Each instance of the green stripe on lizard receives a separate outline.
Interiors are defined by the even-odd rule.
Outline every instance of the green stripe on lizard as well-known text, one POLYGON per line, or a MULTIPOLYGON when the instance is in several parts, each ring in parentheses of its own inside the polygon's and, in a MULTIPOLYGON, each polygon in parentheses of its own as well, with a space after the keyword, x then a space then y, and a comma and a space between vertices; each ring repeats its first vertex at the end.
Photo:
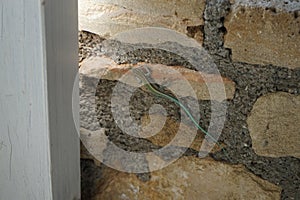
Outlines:
MULTIPOLYGON (((181 107, 191 120, 196 127, 215 142, 218 146, 220 146, 217 140, 210 134, 201 127, 196 121, 192 115, 184 105, 179 101, 175 98, 159 91, 160 90, 155 89, 155 88, 150 82, 143 71, 141 69, 137 68, 133 68, 132 71, 133 71, 135 75, 137 75, 140 80, 142 81, 149 91, 158 96, 162 98, 167 99, 175 103, 179 106, 181 107)), ((224 150, 223 148, 222 150, 224 150)))

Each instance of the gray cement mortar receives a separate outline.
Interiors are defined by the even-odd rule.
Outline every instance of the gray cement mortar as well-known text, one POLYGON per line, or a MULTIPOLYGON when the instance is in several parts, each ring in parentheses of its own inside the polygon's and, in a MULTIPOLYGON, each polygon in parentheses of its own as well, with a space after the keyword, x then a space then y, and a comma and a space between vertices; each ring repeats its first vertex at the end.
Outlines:
MULTIPOLYGON (((223 25, 224 18, 230 9, 229 1, 212 0, 207 2, 205 13, 204 40, 203 46, 210 54, 213 58, 222 76, 227 77, 236 83, 236 91, 233 99, 222 102, 228 106, 225 125, 219 140, 227 145, 226 150, 229 154, 229 158, 225 157, 221 151, 210 155, 213 159, 233 164, 242 164, 250 171, 256 175, 268 181, 280 186, 282 188, 281 199, 300 199, 300 159, 293 157, 286 157, 274 158, 259 156, 253 151, 250 135, 247 126, 246 120, 256 100, 261 96, 270 92, 284 91, 293 94, 299 95, 300 91, 300 69, 289 69, 270 65, 266 66, 252 65, 244 63, 235 63, 231 61, 231 54, 230 50, 223 47, 223 37, 226 31, 223 25)), ((82 58, 105 55, 112 58, 119 63, 135 63, 140 62, 159 63, 169 65, 181 65, 191 69, 194 69, 189 63, 180 56, 159 49, 155 47, 149 49, 137 48, 130 45, 115 42, 103 43, 103 40, 92 34, 88 33, 80 33, 89 39, 82 40, 80 55, 82 58)), ((120 147, 127 150, 141 152, 147 152, 161 147, 152 144, 150 141, 129 136, 121 131, 112 120, 112 115, 110 109, 110 98, 112 88, 116 85, 116 81, 101 80, 98 86, 97 95, 99 98, 97 109, 97 116, 101 125, 107 128, 107 134, 111 141, 120 147)), ((177 120, 181 117, 178 106, 174 104, 158 98, 140 89, 138 89, 133 95, 130 107, 133 118, 138 122, 142 116, 148 112, 150 106, 154 103, 162 105, 167 111, 168 115, 177 120)), ((94 181, 101 178, 101 168, 96 167, 89 161, 82 160, 82 181, 83 199, 89 199, 87 189, 92 190, 94 181)), ((210 117, 210 101, 199 101, 201 121, 200 123, 205 129, 208 126, 210 117)), ((147 182, 152 174, 141 174, 137 176, 142 180, 147 182)), ((184 156, 196 156, 197 152, 189 149, 184 156)), ((172 45, 176 48, 182 48, 176 44, 166 44, 172 45)), ((193 49, 184 49, 187 53, 193 49)), ((85 126, 89 126, 87 118, 85 126)), ((124 88, 131 87, 124 84, 124 88)))
MULTIPOLYGON (((227 121, 222 134, 234 149, 233 154, 234 161, 230 163, 239 163, 244 165, 254 174, 282 187, 281 199, 300 199, 300 159, 292 157, 271 158, 259 156, 255 154, 251 147, 251 140, 247 125, 246 120, 257 98, 267 93, 281 91, 299 95, 300 89, 300 69, 293 70, 271 65, 267 66, 251 65, 243 63, 232 63, 230 56, 230 50, 223 47, 223 37, 227 30, 223 26, 224 18, 229 10, 229 1, 207 1, 207 5, 205 13, 205 24, 204 29, 205 33, 204 47, 210 52, 218 66, 219 71, 222 75, 231 79, 236 83, 236 90, 234 99, 229 101, 227 121)), ((214 158, 218 158, 217 154, 214 158)))

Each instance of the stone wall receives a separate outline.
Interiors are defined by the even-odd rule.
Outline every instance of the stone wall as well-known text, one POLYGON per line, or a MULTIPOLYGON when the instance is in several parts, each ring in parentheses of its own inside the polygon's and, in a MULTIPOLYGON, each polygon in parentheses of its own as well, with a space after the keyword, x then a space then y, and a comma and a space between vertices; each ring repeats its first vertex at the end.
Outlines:
MULTIPOLYGON (((82 199, 202 199, 277 199, 300 199, 300 60, 300 2, 295 0, 188 0, 157 1, 79 0, 79 15, 80 69, 82 90, 90 87, 90 80, 102 78, 97 87, 96 97, 97 122, 92 121, 90 113, 92 101, 90 96, 81 93, 81 133, 84 137, 82 148, 82 199), (198 158, 198 152, 203 141, 203 134, 199 131, 191 145, 187 146, 182 140, 177 143, 178 148, 188 147, 187 152, 168 167, 149 173, 132 174, 112 169, 98 162, 86 149, 96 149, 95 144, 102 147, 95 152, 102 155, 110 148, 108 144, 102 142, 96 143, 98 132, 94 129, 99 123, 106 139, 123 149, 136 152, 146 152, 165 146, 174 138, 182 119, 178 105, 157 97, 142 88, 136 90, 129 106, 132 116, 144 126, 151 123, 155 126, 148 132, 153 133, 160 122, 166 120, 165 125, 157 134, 142 138, 126 135, 114 122, 111 110, 111 95, 121 76, 134 67, 146 64, 153 67, 158 66, 177 70, 189 81, 196 94, 196 102, 199 106, 200 125, 207 129, 212 114, 211 103, 216 101, 219 106, 227 106, 226 120, 219 141, 220 145, 215 147, 206 158, 198 158), (168 28, 184 34, 198 42, 206 51, 218 68, 222 78, 216 79, 214 74, 204 71, 199 73, 181 56, 165 51, 154 45, 147 49, 135 48, 137 44, 129 44, 107 40, 111 36, 131 29, 151 26, 168 28), (211 99, 203 79, 208 74, 212 84, 218 84, 220 80, 225 84, 226 100, 211 99), (167 113, 148 112, 152 104, 161 104, 167 113), (96 164, 88 160, 94 160, 96 164)), ((172 80, 176 76, 160 73, 152 73, 151 78, 163 81, 166 77, 171 80, 167 86, 175 89, 182 84, 180 78, 172 80)), ((189 136, 195 127, 187 121, 183 123, 184 135, 189 136)), ((185 102, 192 98, 188 89, 183 89, 180 94, 185 102)), ((123 88, 136 88, 135 84, 128 84, 121 82, 123 88)), ((170 45, 173 49, 183 48, 173 41, 170 45)), ((154 168, 150 163, 149 157, 144 157, 149 169, 154 168)), ((193 49, 186 48, 185 52, 192 55, 193 49)), ((127 161, 121 160, 119 165, 124 167, 127 161)))

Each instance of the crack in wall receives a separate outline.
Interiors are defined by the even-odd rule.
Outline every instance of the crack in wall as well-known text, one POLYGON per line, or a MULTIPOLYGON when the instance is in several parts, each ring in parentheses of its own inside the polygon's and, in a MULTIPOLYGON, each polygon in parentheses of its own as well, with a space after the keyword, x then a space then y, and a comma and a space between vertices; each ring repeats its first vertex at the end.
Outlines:
POLYGON ((11 136, 9 125, 7 125, 7 132, 9 140, 10 145, 10 149, 9 164, 9 178, 11 181, 12 167, 12 162, 13 150, 11 136))

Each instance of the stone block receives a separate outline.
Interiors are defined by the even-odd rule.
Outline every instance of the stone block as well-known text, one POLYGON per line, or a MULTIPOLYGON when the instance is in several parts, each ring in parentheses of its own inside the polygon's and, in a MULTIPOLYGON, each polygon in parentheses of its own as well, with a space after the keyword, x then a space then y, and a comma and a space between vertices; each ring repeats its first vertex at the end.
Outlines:
POLYGON ((233 61, 265 65, 270 64, 290 68, 300 68, 300 5, 299 1, 285 0, 263 0, 259 1, 253 0, 234 0, 230 14, 225 19, 224 23, 228 33, 225 36, 224 46, 232 50, 232 57, 233 61))
MULTIPOLYGON (((139 63, 134 65, 124 64, 118 65, 111 59, 104 57, 91 57, 83 62, 80 69, 80 74, 89 77, 96 79, 118 80, 122 82, 122 81, 126 79, 121 79, 122 76, 135 67, 146 65, 154 69, 158 69, 152 72, 150 76, 154 80, 159 84, 166 85, 167 88, 176 92, 179 97, 185 97, 189 96, 193 97, 193 92, 198 99, 205 100, 216 100, 220 101, 224 100, 221 94, 215 94, 216 99, 212 99, 206 84, 210 84, 214 87, 218 87, 224 85, 227 100, 228 99, 232 99, 234 95, 235 89, 235 83, 229 79, 224 77, 219 78, 217 75, 211 74, 207 74, 188 69, 181 66, 167 66, 159 64, 139 63), (188 89, 187 86, 188 86, 185 81, 188 81, 190 87, 188 89), (206 79, 207 82, 204 81, 204 76, 208 79, 206 79), (162 69, 166 69, 168 68, 171 70, 160 70, 162 69)), ((138 80, 133 77, 131 81, 126 81, 128 85, 137 86, 138 84, 138 80)))
POLYGON ((191 36, 201 43, 203 39, 202 33, 199 27, 204 24, 203 18, 203 14, 205 6, 205 0, 190 0, 186 1, 178 0, 165 0, 161 1, 157 0, 128 0, 124 1, 118 0, 79 0, 79 29, 89 31, 98 34, 102 37, 109 37, 121 32, 136 28, 147 27, 159 27, 168 28, 191 36))
MULTIPOLYGON (((173 145, 181 147, 185 147, 193 149, 196 151, 200 150, 202 144, 208 143, 204 139, 205 134, 197 130, 197 129, 182 122, 174 121, 176 120, 157 114, 152 114, 150 115, 146 115, 142 117, 142 127, 148 126, 146 130, 141 132, 139 136, 145 137, 154 144, 160 146, 165 146, 171 143, 173 145), (176 134, 181 134, 185 136, 179 139, 175 139, 176 134), (182 126, 182 129, 178 130, 178 126, 182 126), (188 141, 193 138, 193 142, 188 141)), ((223 146, 215 144, 213 149, 209 149, 206 151, 213 153, 221 150, 223 146)), ((206 145, 209 148, 209 144, 206 145)))
POLYGON ((167 167, 151 173, 151 179, 146 182, 141 181, 133 174, 125 173, 110 169, 104 170, 105 177, 98 182, 98 191, 94 199, 110 199, 114 200, 125 199, 143 199, 147 200, 158 199, 189 199, 193 200, 204 199, 222 199, 227 200, 236 199, 245 200, 252 199, 279 200, 280 196, 281 188, 258 177, 247 171, 244 167, 239 165, 233 166, 214 161, 210 159, 201 159, 194 157, 183 157, 173 163, 167 167))
POLYGON ((247 120, 248 126, 252 140, 252 144, 253 148, 258 155, 271 157, 290 156, 294 156, 300 158, 300 96, 282 92, 273 93, 260 97, 255 103, 250 115, 247 120))

